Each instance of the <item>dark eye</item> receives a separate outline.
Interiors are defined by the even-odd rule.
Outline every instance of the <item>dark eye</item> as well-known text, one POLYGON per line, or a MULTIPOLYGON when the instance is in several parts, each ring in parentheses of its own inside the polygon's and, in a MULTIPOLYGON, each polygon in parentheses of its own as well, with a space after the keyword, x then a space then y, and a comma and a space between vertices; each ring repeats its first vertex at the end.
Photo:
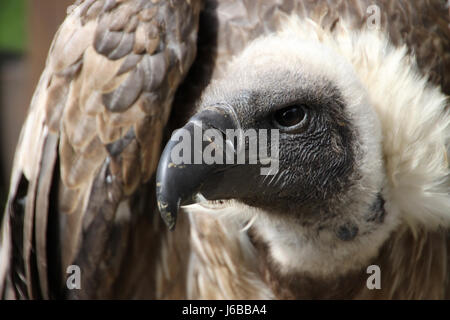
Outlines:
POLYGON ((306 115, 304 107, 300 105, 296 105, 285 108, 279 110, 274 113, 273 118, 276 125, 282 129, 287 129, 291 130, 296 129, 300 126, 305 119, 306 115))

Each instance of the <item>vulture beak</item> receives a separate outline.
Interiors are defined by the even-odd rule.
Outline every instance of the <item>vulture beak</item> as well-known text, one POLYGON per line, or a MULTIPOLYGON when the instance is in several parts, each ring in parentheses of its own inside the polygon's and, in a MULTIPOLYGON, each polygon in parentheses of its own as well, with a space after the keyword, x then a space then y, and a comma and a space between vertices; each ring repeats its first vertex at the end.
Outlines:
POLYGON ((246 160, 244 164, 236 164, 236 156, 242 148, 242 136, 237 136, 231 140, 227 139, 229 130, 240 132, 240 124, 232 108, 224 105, 205 108, 190 119, 183 128, 176 130, 162 152, 157 171, 156 182, 156 192, 158 207, 162 217, 170 230, 174 230, 178 211, 181 205, 186 205, 194 203, 195 196, 199 193, 208 200, 221 200, 246 197, 251 197, 253 192, 257 192, 256 188, 259 172, 259 166, 254 164, 250 166, 246 160), (205 151, 214 147, 216 160, 213 164, 205 158, 205 151), (184 160, 180 163, 179 158, 181 153, 184 160), (208 133, 214 133, 214 141, 208 133))

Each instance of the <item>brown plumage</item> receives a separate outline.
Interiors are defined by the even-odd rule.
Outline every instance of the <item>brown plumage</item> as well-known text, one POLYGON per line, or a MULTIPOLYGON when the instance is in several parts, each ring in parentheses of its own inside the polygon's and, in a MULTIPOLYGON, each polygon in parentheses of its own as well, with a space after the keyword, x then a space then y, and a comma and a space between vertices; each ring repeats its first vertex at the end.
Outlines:
POLYGON ((296 13, 301 19, 310 18, 326 29, 333 29, 340 19, 347 20, 351 29, 363 29, 368 17, 367 6, 376 3, 381 9, 381 29, 386 31, 395 46, 407 45, 409 52, 415 54, 419 70, 446 95, 450 94, 450 34, 448 15, 443 1, 291 1, 103 0, 79 0, 71 8, 52 45, 45 69, 35 92, 17 149, 3 229, 2 252, 0 264, 0 293, 5 298, 29 299, 50 298, 450 298, 450 241, 447 229, 421 230, 415 235, 407 228, 394 232, 372 261, 383 269, 382 291, 365 289, 366 272, 362 269, 336 279, 316 279, 301 273, 285 276, 278 273, 267 253, 266 244, 250 229, 246 244, 254 247, 252 261, 236 239, 227 239, 226 224, 209 217, 189 219, 181 213, 175 232, 168 232, 159 216, 155 198, 155 171, 158 164, 162 142, 193 113, 200 96, 211 81, 222 76, 231 57, 241 52, 251 40, 277 30, 286 14, 296 13), (66 267, 73 264, 80 266, 82 273, 82 290, 65 289, 66 267))

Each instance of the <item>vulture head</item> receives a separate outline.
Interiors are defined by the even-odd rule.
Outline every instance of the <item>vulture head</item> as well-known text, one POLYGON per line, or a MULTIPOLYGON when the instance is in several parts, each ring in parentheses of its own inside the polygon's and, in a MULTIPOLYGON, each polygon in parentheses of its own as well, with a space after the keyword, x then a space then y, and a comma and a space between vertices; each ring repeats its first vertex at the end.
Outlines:
POLYGON ((157 176, 157 199, 162 216, 170 228, 174 227, 179 206, 187 205, 190 212, 206 211, 214 215, 225 214, 244 221, 252 221, 252 232, 267 245, 270 258, 283 271, 302 271, 324 275, 360 267, 372 258, 398 222, 395 210, 387 210, 389 189, 383 157, 382 127, 367 86, 362 83, 354 64, 336 47, 312 37, 299 35, 304 25, 292 20, 290 25, 282 32, 257 39, 232 60, 221 78, 210 85, 205 92, 197 111, 181 130, 175 132, 165 148, 159 164, 157 176), (217 161, 195 162, 194 157, 212 153, 217 161), (192 151, 183 163, 176 163, 172 157, 192 151), (238 152, 245 152, 245 163, 236 163, 238 152), (233 149, 234 160, 225 153, 233 149), (190 148, 180 149, 180 142, 190 148), (196 130, 206 134, 196 136, 196 130), (228 133, 241 132, 234 136, 228 133))
POLYGON ((17 149, 0 241, 0 298, 156 298, 167 299, 374 298, 449 298, 450 227, 449 166, 450 118, 448 109, 450 46, 445 9, 440 1, 222 1, 78 0, 70 10, 53 43, 46 66, 31 103, 17 149), (187 111, 190 117, 172 134, 161 154, 160 142, 187 111), (155 211, 155 202, 168 227, 177 231, 169 233, 157 215, 140 214, 155 211), (73 266, 78 267, 79 285, 69 285, 73 266), (148 196, 149 182, 156 183, 156 198, 148 196), (377 286, 370 287, 368 273, 373 270, 377 286))

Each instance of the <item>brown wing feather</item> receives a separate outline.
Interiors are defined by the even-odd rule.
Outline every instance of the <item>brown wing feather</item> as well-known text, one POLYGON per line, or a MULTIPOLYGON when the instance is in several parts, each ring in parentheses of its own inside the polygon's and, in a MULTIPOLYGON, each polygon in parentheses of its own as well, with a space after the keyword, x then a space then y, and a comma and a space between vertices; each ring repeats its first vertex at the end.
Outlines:
POLYGON ((19 220, 10 235, 11 243, 9 273, 15 297, 28 298, 48 298, 64 296, 66 266, 78 264, 83 272, 81 292, 74 295, 82 297, 108 297, 121 260, 125 253, 120 249, 121 241, 126 243, 129 225, 118 223, 118 219, 132 219, 128 200, 138 187, 150 179, 157 164, 163 129, 170 114, 172 99, 179 84, 187 72, 196 55, 196 39, 200 1, 100 0, 76 1, 54 39, 43 75, 37 88, 21 138, 17 152, 8 207, 10 223, 19 220), (27 182, 25 203, 17 201, 21 176, 27 182), (19 278, 12 275, 20 264, 24 267, 19 278), (25 215, 20 219, 22 208, 25 215))

